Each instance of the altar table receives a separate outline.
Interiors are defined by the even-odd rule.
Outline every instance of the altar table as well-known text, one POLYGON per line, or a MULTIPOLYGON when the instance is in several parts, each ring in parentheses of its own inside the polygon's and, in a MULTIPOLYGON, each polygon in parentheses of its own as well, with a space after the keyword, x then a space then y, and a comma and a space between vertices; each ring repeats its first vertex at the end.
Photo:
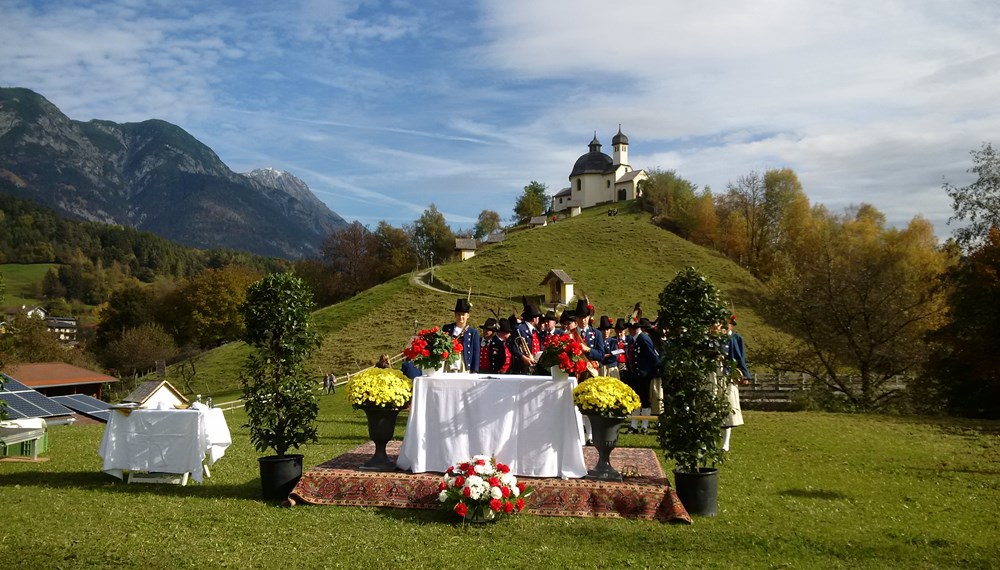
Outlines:
POLYGON ((200 483, 202 479, 203 465, 211 465, 225 454, 225 450, 231 443, 231 436, 222 409, 204 407, 197 405, 190 409, 137 409, 128 411, 127 415, 121 411, 115 410, 111 415, 100 444, 99 453, 103 460, 103 471, 122 479, 124 471, 184 474, 190 473, 192 479, 200 483))
POLYGON ((429 471, 444 472, 450 465, 478 454, 490 455, 509 466, 517 476, 579 478, 587 474, 583 453, 582 417, 573 405, 572 389, 577 385, 574 380, 558 380, 537 376, 493 376, 474 374, 444 374, 434 377, 419 377, 414 380, 412 402, 397 464, 399 468, 417 473, 429 471))

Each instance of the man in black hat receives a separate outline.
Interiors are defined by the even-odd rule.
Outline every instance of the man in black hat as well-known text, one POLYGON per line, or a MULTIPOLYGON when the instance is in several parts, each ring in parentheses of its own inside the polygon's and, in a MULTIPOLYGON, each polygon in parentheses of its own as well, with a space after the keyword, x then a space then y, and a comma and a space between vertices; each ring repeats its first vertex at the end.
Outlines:
MULTIPOLYGON (((628 326, 632 339, 629 356, 627 360, 629 372, 628 377, 628 383, 639 396, 641 408, 633 412, 633 415, 649 415, 651 411, 650 392, 652 379, 659 373, 659 355, 648 332, 652 328, 652 324, 647 318, 643 317, 636 322, 632 322, 628 326)), ((648 427, 648 420, 642 420, 642 426, 640 430, 637 420, 632 420, 630 430, 634 433, 640 431, 644 433, 648 427)))
POLYGON ((590 350, 586 355, 589 360, 593 362, 600 363, 605 356, 604 336, 590 325, 594 314, 594 307, 584 299, 579 299, 574 312, 576 317, 578 333, 590 350))
MULTIPOLYGON (((624 348, 620 339, 615 334, 615 329, 608 316, 602 315, 598 329, 604 338, 605 353, 601 361, 601 375, 620 378, 619 362, 624 360, 624 348)), ((624 327, 623 319, 622 323, 624 327)))
POLYGON ((493 371, 490 367, 490 360, 486 354, 492 340, 494 339, 499 328, 497 320, 490 316, 480 328, 482 330, 480 343, 481 353, 479 373, 489 373, 493 371))
POLYGON ((512 358, 509 346, 511 335, 513 330, 508 319, 501 319, 498 325, 497 331, 490 339, 489 343, 486 348, 486 360, 492 373, 501 374, 505 374, 509 372, 512 358))
POLYGON ((531 374, 537 362, 535 356, 541 349, 541 343, 537 328, 539 319, 543 315, 535 304, 526 304, 521 316, 523 320, 512 335, 513 340, 511 344, 512 354, 511 374, 531 374))
POLYGON ((480 364, 480 335, 474 327, 467 326, 471 305, 466 299, 458 298, 454 309, 455 322, 447 324, 442 327, 442 331, 454 338, 459 338, 463 348, 461 357, 451 371, 456 372, 465 372, 478 373, 480 364))
POLYGON ((554 333, 557 327, 557 322, 558 320, 554 311, 549 309, 540 320, 539 326, 540 326, 539 334, 541 346, 544 348, 546 340, 554 333))
POLYGON ((563 334, 567 333, 571 334, 575 334, 576 326, 576 321, 574 312, 568 308, 563 311, 559 317, 559 326, 553 334, 563 334))

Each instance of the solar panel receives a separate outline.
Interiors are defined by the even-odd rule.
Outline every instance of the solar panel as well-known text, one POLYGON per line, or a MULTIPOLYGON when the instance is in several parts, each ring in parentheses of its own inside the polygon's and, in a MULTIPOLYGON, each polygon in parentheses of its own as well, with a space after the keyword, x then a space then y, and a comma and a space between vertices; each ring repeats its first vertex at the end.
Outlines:
POLYGON ((10 392, 17 392, 21 391, 32 390, 32 389, 8 376, 4 375, 3 382, 3 391, 10 392))
POLYGON ((0 397, 7 402, 8 406, 6 411, 11 417, 15 415, 11 412, 19 413, 21 418, 40 417, 48 415, 45 410, 35 405, 21 397, 22 392, 21 394, 13 393, 0 393, 0 397))
POLYGON ((70 415, 74 412, 64 406, 54 401, 37 391, 24 391, 16 394, 29 403, 43 410, 43 414, 38 417, 47 416, 70 415))
POLYGON ((74 394, 74 395, 54 396, 50 398, 58 403, 78 412, 89 413, 103 410, 107 410, 111 407, 108 403, 88 395, 80 394, 74 394))
POLYGON ((0 401, 4 401, 8 404, 4 409, 8 418, 13 419, 20 419, 28 417, 17 408, 11 405, 12 400, 16 399, 20 401, 20 399, 14 394, 6 392, 0 392, 0 401))
POLYGON ((85 413, 90 416, 95 417, 105 422, 109 422, 112 410, 108 409, 109 410, 104 410, 89 412, 85 413))

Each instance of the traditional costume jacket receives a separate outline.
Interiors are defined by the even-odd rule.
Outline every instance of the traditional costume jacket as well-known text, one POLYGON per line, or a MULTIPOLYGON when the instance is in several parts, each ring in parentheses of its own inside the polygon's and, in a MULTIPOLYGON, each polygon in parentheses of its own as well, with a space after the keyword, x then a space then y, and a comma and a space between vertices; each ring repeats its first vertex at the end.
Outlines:
MULTIPOLYGON (((462 346, 463 346, 462 357, 466 371, 475 373, 479 371, 480 361, 480 336, 478 331, 473 327, 467 326, 460 334, 462 346)), ((455 332, 456 323, 450 323, 442 327, 442 331, 454 338, 459 336, 455 332)))

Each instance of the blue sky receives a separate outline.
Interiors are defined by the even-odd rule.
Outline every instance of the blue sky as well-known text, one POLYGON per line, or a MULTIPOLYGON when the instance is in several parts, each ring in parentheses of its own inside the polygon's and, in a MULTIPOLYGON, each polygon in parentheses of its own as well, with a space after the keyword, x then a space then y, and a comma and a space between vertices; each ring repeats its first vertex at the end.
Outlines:
POLYGON ((874 203, 896 225, 920 214, 934 222, 939 238, 949 235, 950 204, 941 182, 969 183, 970 152, 986 141, 1000 142, 1000 4, 990 1, 825 1, 688 2, 660 0, 610 1, 227 1, 147 0, 32 2, 0 0, 0 84, 35 89, 73 119, 127 122, 158 118, 177 124, 211 147, 236 172, 271 166, 298 175, 335 212, 373 227, 382 218, 397 226, 412 222, 433 202, 455 228, 469 227, 482 209, 496 209, 506 220, 521 189, 532 180, 546 184, 551 195, 568 184, 568 173, 595 133, 608 151, 619 124, 630 139, 630 161, 634 167, 671 169, 699 186, 723 192, 727 184, 752 170, 794 168, 811 200, 836 210, 862 202, 874 203))

